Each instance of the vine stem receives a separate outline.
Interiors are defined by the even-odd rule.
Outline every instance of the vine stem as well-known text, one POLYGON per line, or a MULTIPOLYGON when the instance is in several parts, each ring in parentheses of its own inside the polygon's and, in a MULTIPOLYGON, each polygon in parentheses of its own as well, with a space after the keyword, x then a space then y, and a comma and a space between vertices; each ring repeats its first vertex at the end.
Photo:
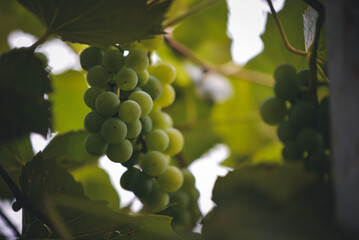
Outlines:
POLYGON ((14 234, 15 234, 17 238, 20 238, 21 236, 20 232, 18 230, 15 226, 11 221, 5 214, 2 210, 1 208, 0 210, 0 215, 6 223, 12 230, 14 234))
POLYGON ((41 38, 33 44, 30 48, 34 51, 37 47, 45 42, 52 33, 51 31, 47 30, 41 38))
POLYGON ((3 167, 0 162, 0 175, 16 198, 16 200, 22 203, 24 208, 25 208, 34 215, 40 220, 44 223, 50 228, 52 229, 52 231, 64 239, 68 239, 66 237, 64 238, 61 233, 47 216, 41 212, 41 210, 36 207, 25 194, 22 193, 16 184, 11 178, 4 167, 3 167))
POLYGON ((308 53, 304 51, 299 50, 294 48, 289 42, 284 29, 282 25, 274 8, 271 0, 267 0, 267 2, 269 6, 274 19, 278 29, 280 33, 280 35, 283 41, 286 48, 291 52, 297 55, 301 56, 308 57, 308 53))
POLYGON ((177 24, 184 19, 197 13, 217 3, 224 1, 225 0, 209 0, 198 4, 192 8, 180 15, 169 20, 164 24, 163 28, 166 28, 177 24))

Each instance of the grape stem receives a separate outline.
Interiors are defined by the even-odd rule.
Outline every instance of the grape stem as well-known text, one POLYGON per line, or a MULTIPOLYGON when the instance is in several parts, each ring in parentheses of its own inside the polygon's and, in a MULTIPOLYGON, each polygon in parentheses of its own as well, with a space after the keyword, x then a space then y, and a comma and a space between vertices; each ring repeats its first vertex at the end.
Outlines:
POLYGON ((299 50, 293 47, 289 42, 284 29, 276 12, 274 8, 271 0, 267 0, 267 2, 269 6, 274 19, 278 29, 280 33, 280 35, 286 48, 291 52, 297 55, 301 56, 308 57, 308 53, 304 51, 299 50))
POLYGON ((41 212, 41 210, 36 207, 24 193, 22 193, 16 184, 11 178, 4 167, 3 167, 0 162, 0 175, 11 191, 14 195, 17 201, 20 201, 23 205, 24 209, 25 208, 34 215, 40 220, 44 223, 50 228, 52 229, 52 231, 64 239, 69 239, 67 238, 63 238, 62 234, 59 233, 61 233, 52 222, 45 214, 41 212))
POLYGON ((223 0, 209 0, 198 4, 182 14, 169 20, 165 23, 163 27, 164 29, 177 24, 184 19, 193 15, 211 6, 220 2, 225 1, 223 0))
POLYGON ((34 52, 36 48, 40 45, 44 43, 52 33, 50 30, 47 30, 42 37, 35 42, 30 48, 31 48, 34 52))
POLYGON ((1 217, 11 230, 13 231, 14 235, 16 235, 17 238, 21 238, 21 234, 20 233, 13 223, 11 221, 5 214, 2 210, 1 208, 0 210, 0 215, 1 217))

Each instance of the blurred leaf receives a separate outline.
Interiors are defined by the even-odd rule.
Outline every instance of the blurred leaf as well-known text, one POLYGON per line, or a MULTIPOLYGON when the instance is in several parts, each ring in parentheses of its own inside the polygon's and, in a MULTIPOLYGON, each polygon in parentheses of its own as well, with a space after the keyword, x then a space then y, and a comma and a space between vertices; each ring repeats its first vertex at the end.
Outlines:
MULTIPOLYGON (((272 75, 276 66, 284 62, 287 62, 295 66, 298 70, 304 68, 308 68, 308 60, 304 57, 293 54, 286 49, 280 36, 279 31, 275 23, 272 15, 268 13, 267 23, 265 32, 261 37, 264 44, 264 51, 246 64, 246 68, 262 72, 268 73, 272 75)), ((304 43, 303 24, 303 13, 308 6, 303 1, 287 0, 283 8, 278 14, 278 16, 282 24, 291 45, 298 49, 304 49, 305 45, 304 43)))
POLYGON ((92 156, 87 153, 84 147, 84 143, 86 136, 87 138, 88 133, 83 130, 81 131, 73 131, 62 134, 56 135, 49 143, 43 151, 43 157, 46 159, 51 159, 55 157, 59 164, 68 168, 66 169, 72 170, 97 162, 98 157, 92 156))
POLYGON ((88 87, 85 80, 84 73, 72 70, 71 70, 59 75, 55 75, 53 81, 54 91, 49 97, 53 104, 53 116, 54 130, 62 133, 73 130, 83 129, 83 122, 85 117, 87 113, 91 111, 85 104, 83 100, 83 96, 88 87))
POLYGON ((75 180, 81 182, 84 188, 86 195, 90 197, 90 199, 95 200, 103 200, 107 202, 109 207, 115 210, 119 209, 120 203, 120 199, 118 194, 114 188, 107 173, 102 169, 97 166, 97 164, 87 165, 83 167, 72 171, 72 175, 74 176, 75 180))
POLYGON ((44 94, 51 92, 51 88, 49 76, 42 61, 36 57, 30 49, 23 48, 19 49, 14 49, 0 57, 0 77, 1 75, 0 88, 0 142, 16 137, 20 137, 31 132, 39 133, 46 137, 50 123, 50 103, 44 99, 44 94))
POLYGON ((270 166, 245 167, 230 173, 225 177, 218 178, 213 191, 213 199, 217 206, 204 221, 203 236, 207 239, 222 239, 226 240, 239 239, 268 239, 283 240, 292 239, 296 240, 317 239, 342 239, 335 222, 332 186, 320 179, 316 175, 306 172, 301 165, 270 166))
MULTIPOLYGON (((13 181, 19 186, 19 178, 22 166, 28 161, 32 159, 34 154, 33 151, 29 136, 19 139, 14 140, 10 142, 4 143, 0 145, 0 160, 1 164, 6 170, 9 174, 13 181)), ((12 193, 9 189, 6 183, 0 177, 0 199, 5 199, 12 200, 14 197, 12 193)))
POLYGON ((142 39, 148 38, 152 35, 161 33, 161 23, 170 4, 171 0, 162 1, 149 7, 146 0, 115 0, 99 1, 95 0, 75 1, 52 0, 54 1, 40 0, 17 0, 22 4, 39 18, 49 31, 58 35, 65 41, 95 45, 110 45, 118 43, 124 43, 142 39))
MULTIPOLYGON (((213 63, 220 64, 231 60, 231 55, 230 51, 231 45, 231 41, 227 35, 227 22, 228 10, 226 2, 222 1, 198 13, 183 20, 175 29, 173 33, 175 39, 191 49, 202 58, 213 63)), ((199 1, 195 1, 197 5, 199 1)))

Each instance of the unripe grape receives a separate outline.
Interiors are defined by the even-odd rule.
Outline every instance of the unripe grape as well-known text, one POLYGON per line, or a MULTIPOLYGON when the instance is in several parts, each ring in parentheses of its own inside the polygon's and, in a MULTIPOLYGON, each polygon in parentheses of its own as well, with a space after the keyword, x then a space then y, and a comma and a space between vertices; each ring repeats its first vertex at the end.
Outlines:
POLYGON ((297 74, 297 78, 296 76, 297 81, 300 86, 308 86, 309 80, 309 70, 307 69, 302 69, 304 70, 300 70, 297 74))
POLYGON ((311 126, 314 124, 315 120, 315 112, 314 108, 310 102, 303 101, 298 103, 294 105, 290 111, 289 119, 295 126, 300 127, 311 126))
POLYGON ((110 117, 117 113, 118 109, 120 105, 120 101, 118 97, 115 93, 107 91, 100 93, 96 99, 95 104, 96 111, 101 114, 105 116, 110 117))
POLYGON ((164 173, 164 172, 167 167, 167 160, 166 158, 161 152, 157 151, 149 151, 144 155, 142 160, 141 163, 141 167, 144 172, 148 175, 153 177, 158 176, 164 173))
POLYGON ((162 93, 162 85, 160 81, 156 78, 152 76, 149 76, 148 82, 141 88, 150 95, 153 100, 155 100, 159 98, 162 93))
POLYGON ((102 137, 100 133, 90 133, 86 138, 84 142, 85 148, 87 152, 91 155, 96 156, 100 156, 105 154, 108 145, 107 144, 107 143, 102 137))
POLYGON ((138 82, 138 78, 136 72, 130 68, 123 68, 115 75, 114 80, 119 88, 123 90, 127 91, 131 90, 135 88, 138 82))
POLYGON ((144 116, 146 117, 140 118, 140 119, 142 126, 141 134, 142 132, 142 134, 146 134, 150 132, 152 129, 152 121, 150 117, 148 116, 144 116))
POLYGON ((150 67, 149 70, 150 74, 157 78, 161 83, 166 84, 170 84, 175 81, 176 75, 176 71, 174 67, 170 64, 166 63, 160 63, 150 67))
POLYGON ((131 190, 132 188, 134 193, 137 197, 141 198, 149 196, 152 192, 154 187, 154 183, 153 182, 152 177, 149 176, 142 172, 138 172, 140 173, 135 174, 131 185, 131 190))
POLYGON ((114 144, 109 144, 107 149, 106 154, 109 159, 114 162, 122 163, 125 162, 130 159, 131 155, 132 155, 133 149, 131 142, 127 140, 123 140, 122 142, 114 144))
POLYGON ((148 68, 149 64, 149 60, 147 54, 147 52, 139 50, 131 50, 125 59, 125 66, 132 69, 137 72, 139 72, 143 71, 148 68))
POLYGON ((183 177, 183 184, 181 189, 185 190, 183 191, 188 191, 194 188, 195 186, 195 179, 191 172, 187 169, 181 169, 181 170, 183 177))
POLYGON ((192 222, 192 215, 190 211, 189 210, 185 210, 185 211, 180 212, 174 217, 173 221, 178 224, 185 225, 190 225, 192 222))
POLYGON ((135 91, 137 92, 133 92, 128 98, 130 100, 132 100, 136 102, 140 105, 141 109, 141 117, 147 116, 151 111, 153 106, 153 102, 151 97, 146 92, 142 91, 135 91))
POLYGON ((298 135, 298 143, 302 150, 306 151, 313 152, 318 149, 322 147, 323 143, 323 138, 320 132, 314 129, 310 128, 305 128, 301 130, 298 135))
POLYGON ((160 111, 152 111, 150 115, 151 121, 152 119, 153 129, 164 129, 173 127, 173 121, 171 117, 168 113, 160 111))
POLYGON ((101 93, 105 91, 104 89, 97 87, 91 87, 86 90, 84 94, 84 101, 86 105, 92 109, 95 109, 95 103, 97 96, 101 93))
POLYGON ((149 196, 146 197, 141 199, 146 209, 152 212, 157 212, 162 210, 169 204, 170 200, 169 194, 160 190, 158 187, 154 187, 153 191, 152 192, 149 196))
POLYGON ((163 85, 163 89, 162 93, 156 101, 155 103, 162 107, 167 107, 171 105, 174 101, 176 96, 174 88, 171 85, 167 84, 165 85, 163 85))
POLYGON ((125 61, 125 59, 122 53, 123 52, 121 52, 117 50, 107 50, 105 53, 103 63, 104 61, 104 67, 109 71, 113 73, 115 73, 121 69, 124 65, 125 61))
POLYGON ((167 134, 169 138, 169 144, 165 152, 166 153, 170 155, 174 155, 177 154, 182 151, 184 143, 184 138, 181 132, 178 130, 174 128, 166 128, 165 131, 167 134))
POLYGON ((182 185, 183 181, 183 177, 182 173, 177 167, 173 166, 168 166, 162 175, 158 176, 157 181, 160 188, 161 189, 166 192, 174 192, 178 190, 182 185))
POLYGON ((290 122, 287 120, 283 120, 279 125, 277 129, 277 134, 279 139, 284 143, 295 139, 298 133, 298 129, 290 122))
POLYGON ((163 36, 161 35, 157 35, 150 39, 145 39, 140 41, 141 45, 147 50, 149 51, 153 51, 157 49, 162 45, 163 41, 163 36))
POLYGON ((111 76, 107 69, 100 65, 96 65, 98 66, 95 66, 90 69, 89 70, 87 74, 87 81, 90 86, 94 86, 102 88, 105 88, 110 80, 111 76))
POLYGON ((283 77, 295 77, 296 75, 296 69, 291 64, 285 63, 277 66, 274 72, 274 77, 276 81, 277 81, 283 77))
POLYGON ((282 100, 292 100, 296 99, 299 93, 299 85, 294 77, 282 77, 276 81, 274 88, 274 91, 277 97, 282 100))
POLYGON ((103 52, 100 48, 92 46, 85 49, 84 49, 80 55, 80 63, 83 69, 88 70, 93 67, 97 65, 101 65, 102 64, 103 56, 103 52))
POLYGON ((131 123, 139 119, 141 115, 141 109, 140 105, 136 102, 132 100, 129 100, 125 101, 120 104, 118 112, 119 116, 120 119, 127 123, 131 123))
POLYGON ((125 123, 117 118, 109 118, 102 124, 101 129, 101 134, 106 141, 113 144, 122 142, 125 138, 127 134, 127 127, 125 123))
POLYGON ((275 97, 269 97, 263 101, 261 106, 260 109, 260 114, 264 122, 265 122, 270 125, 276 125, 280 123, 285 117, 287 113, 285 102, 275 97))
POLYGON ((307 161, 306 160, 306 165, 307 169, 312 170, 320 174, 324 174, 329 172, 330 168, 330 157, 321 149, 319 149, 319 150, 311 154, 307 161))
POLYGON ((146 83, 147 85, 147 83, 149 79, 149 74, 147 70, 143 70, 145 71, 137 72, 138 80, 138 86, 144 86, 146 83))
POLYGON ((139 119, 138 119, 133 122, 127 124, 127 133, 126 138, 129 139, 133 139, 137 137, 141 133, 142 127, 141 123, 139 119))
POLYGON ((282 155, 283 159, 288 160, 298 160, 302 158, 303 156, 303 152, 300 147, 296 141, 288 141, 290 142, 286 142, 282 151, 282 155))
POLYGON ((88 113, 85 118, 84 121, 84 126, 85 130, 91 133, 100 132, 102 124, 103 124, 106 119, 107 118, 99 114, 95 111, 91 111, 93 112, 88 113))
POLYGON ((166 150, 169 144, 169 138, 167 133, 163 130, 157 129, 155 129, 149 133, 146 137, 146 145, 149 150, 153 150, 162 152, 166 150))
POLYGON ((133 182, 132 184, 135 175, 138 174, 142 173, 141 172, 138 168, 132 167, 131 167, 127 169, 128 170, 124 172, 120 179, 120 184, 122 188, 129 191, 133 191, 132 186, 133 188, 133 182))
POLYGON ((177 204, 172 207, 171 208, 171 212, 172 212, 176 214, 187 209, 188 208, 190 204, 190 200, 189 195, 185 192, 181 190, 171 193, 170 194, 170 202, 175 204, 177 204))
POLYGON ((129 168, 139 163, 140 160, 142 156, 143 155, 139 152, 134 150, 131 157, 130 158, 130 159, 125 162, 121 163, 124 167, 129 168))

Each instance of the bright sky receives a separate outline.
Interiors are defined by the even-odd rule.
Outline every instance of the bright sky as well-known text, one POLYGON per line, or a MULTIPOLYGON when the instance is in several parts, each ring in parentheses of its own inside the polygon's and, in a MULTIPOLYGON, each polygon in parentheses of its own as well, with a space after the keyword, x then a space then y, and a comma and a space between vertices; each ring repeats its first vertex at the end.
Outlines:
MULTIPOLYGON (((239 64, 244 64, 249 60, 261 52, 263 48, 263 44, 259 36, 264 30, 264 26, 266 19, 266 14, 269 10, 265 0, 227 0, 230 7, 230 13, 228 27, 229 35, 233 38, 232 49, 232 55, 235 62, 239 64)), ((204 216, 215 206, 211 200, 212 189, 217 177, 226 175, 229 169, 225 168, 219 164, 228 156, 229 152, 228 148, 224 145, 218 145, 206 155, 191 164, 190 171, 196 176, 196 186, 201 193, 199 201, 201 211, 204 216)), ((78 70, 80 69, 78 57, 66 44, 59 40, 51 40, 42 45, 37 51, 42 52, 49 58, 49 64, 53 73, 57 74, 72 68, 78 70)), ((110 178, 120 195, 122 207, 135 198, 133 194, 120 188, 119 183, 119 178, 126 169, 120 164, 113 163, 104 157, 100 159, 100 166, 109 172, 110 178)), ((8 37, 9 44, 12 48, 30 46, 37 40, 34 36, 19 31, 15 31, 8 37)), ((43 149, 48 142, 36 133, 31 136, 35 152, 43 149)), ((277 11, 283 7, 284 0, 274 0, 273 3, 277 11)), ((20 227, 21 222, 20 212, 12 215, 20 227)), ((138 209, 142 206, 138 200, 134 203, 134 209, 138 209)), ((3 206, 9 206, 6 203, 2 203, 3 206)), ((10 209, 7 213, 14 213, 10 209)))

